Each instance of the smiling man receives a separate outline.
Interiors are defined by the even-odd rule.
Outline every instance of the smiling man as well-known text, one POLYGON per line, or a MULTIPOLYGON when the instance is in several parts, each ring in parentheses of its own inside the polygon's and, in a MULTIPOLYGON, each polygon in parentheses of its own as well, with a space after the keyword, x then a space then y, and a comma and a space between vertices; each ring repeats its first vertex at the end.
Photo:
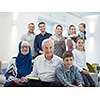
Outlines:
POLYGON ((32 80, 28 82, 29 84, 27 85, 32 86, 44 86, 42 87, 48 86, 46 87, 53 86, 58 86, 59 84, 54 81, 56 81, 55 76, 55 71, 58 66, 58 65, 62 63, 62 59, 59 57, 53 54, 54 50, 54 42, 50 39, 46 39, 42 42, 42 46, 43 54, 35 58, 34 63, 34 65, 32 73, 29 75, 27 76, 32 76, 30 77, 34 76, 39 78, 39 80, 32 80))

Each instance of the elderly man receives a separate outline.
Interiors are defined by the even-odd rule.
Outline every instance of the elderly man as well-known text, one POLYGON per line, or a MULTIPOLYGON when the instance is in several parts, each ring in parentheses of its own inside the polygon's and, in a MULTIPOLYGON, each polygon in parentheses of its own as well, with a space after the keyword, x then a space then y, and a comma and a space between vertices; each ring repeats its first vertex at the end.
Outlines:
POLYGON ((43 54, 35 58, 34 63, 34 65, 32 73, 26 77, 30 77, 31 75, 31 79, 33 77, 38 77, 39 79, 40 80, 36 80, 32 79, 28 81, 28 86, 40 86, 38 87, 42 86, 44 87, 47 86, 45 87, 54 86, 60 86, 60 82, 59 84, 54 81, 56 81, 55 76, 55 71, 58 66, 58 65, 62 63, 62 59, 59 57, 53 54, 54 48, 54 42, 50 39, 46 39, 42 42, 42 46, 43 54))

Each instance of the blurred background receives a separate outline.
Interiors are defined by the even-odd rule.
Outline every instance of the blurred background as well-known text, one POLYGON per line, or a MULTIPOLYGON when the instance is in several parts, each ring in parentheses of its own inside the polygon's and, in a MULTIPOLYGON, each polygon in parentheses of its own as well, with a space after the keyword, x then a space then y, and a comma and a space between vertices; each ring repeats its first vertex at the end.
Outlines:
POLYGON ((52 33, 53 35, 54 31, 55 25, 60 24, 62 25, 64 29, 63 34, 64 36, 68 36, 68 28, 70 24, 74 24, 76 26, 77 32, 78 30, 78 26, 80 22, 82 22, 86 23, 87 38, 86 43, 86 50, 87 62, 94 63, 99 63, 100 61, 100 52, 99 54, 100 47, 99 42, 100 44, 100 38, 99 40, 100 34, 100 12, 0 12, 0 59, 2 62, 6 62, 10 61, 11 57, 17 56, 16 55, 18 51, 18 44, 20 41, 22 35, 26 33, 27 33, 27 27, 28 23, 32 22, 35 23, 35 33, 38 34, 39 34, 39 31, 38 26, 37 26, 40 21, 44 21, 46 24, 46 31, 52 33))

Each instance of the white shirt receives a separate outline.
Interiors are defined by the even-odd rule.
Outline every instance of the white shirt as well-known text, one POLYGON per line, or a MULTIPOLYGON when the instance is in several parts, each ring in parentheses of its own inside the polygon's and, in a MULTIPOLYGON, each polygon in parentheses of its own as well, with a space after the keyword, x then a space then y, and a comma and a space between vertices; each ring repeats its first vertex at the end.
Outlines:
POLYGON ((41 56, 36 57, 34 61, 33 71, 32 71, 30 75, 27 76, 34 76, 38 77, 41 81, 50 82, 56 81, 55 80, 55 71, 58 66, 58 65, 62 63, 62 59, 59 57, 55 55, 54 54, 52 60, 50 60, 50 61, 46 59, 44 55, 39 55, 41 56))
POLYGON ((73 52, 74 58, 74 65, 75 65, 80 69, 78 70, 82 70, 82 68, 88 69, 86 65, 86 55, 84 51, 80 51, 76 49, 75 49, 71 52, 73 52))

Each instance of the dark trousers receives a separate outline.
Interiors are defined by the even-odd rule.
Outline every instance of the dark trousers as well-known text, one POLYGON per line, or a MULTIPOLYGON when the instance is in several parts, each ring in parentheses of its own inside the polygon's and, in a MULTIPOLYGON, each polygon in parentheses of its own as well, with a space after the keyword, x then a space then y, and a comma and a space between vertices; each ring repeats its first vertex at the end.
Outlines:
POLYGON ((20 83, 18 84, 13 81, 9 81, 11 82, 6 82, 4 85, 4 87, 27 87, 27 83, 23 82, 25 83, 20 83))
POLYGON ((29 80, 27 85, 29 86, 27 87, 63 87, 63 85, 59 82, 45 82, 38 80, 29 80))
POLYGON ((7 82, 4 84, 4 87, 63 87, 63 85, 59 82, 45 82, 38 80, 30 80, 26 83, 23 83, 17 84, 13 81, 7 82))
POLYGON ((85 74, 81 72, 82 77, 85 84, 83 85, 86 87, 95 87, 96 85, 94 81, 90 75, 89 74, 85 74))

